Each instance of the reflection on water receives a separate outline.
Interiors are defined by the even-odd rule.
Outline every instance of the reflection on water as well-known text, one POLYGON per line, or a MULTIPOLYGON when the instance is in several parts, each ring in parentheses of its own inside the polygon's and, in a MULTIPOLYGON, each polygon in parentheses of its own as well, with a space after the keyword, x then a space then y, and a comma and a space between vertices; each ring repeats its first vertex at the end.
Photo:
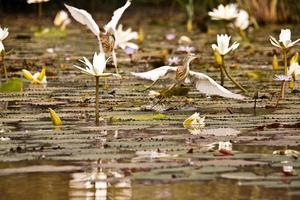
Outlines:
POLYGON ((112 171, 104 172, 101 168, 97 167, 93 167, 91 171, 89 172, 73 173, 69 182, 69 189, 70 187, 69 195, 69 199, 74 200, 105 200, 111 199, 120 200, 127 200, 131 199, 132 195, 131 186, 131 180, 123 174, 116 171, 112 171))
MULTIPOLYGON (((74 200, 178 200, 195 200, 199 199, 204 200, 249 200, 258 200, 262 199, 267 200, 294 200, 299 199, 299 194, 296 189, 277 189, 266 188, 259 186, 239 186, 237 181, 218 179, 210 181, 196 182, 182 182, 163 184, 144 181, 142 182, 130 181, 122 172, 115 170, 93 167, 83 172, 69 173, 54 172, 14 174, 0 177, 0 200, 14 200, 18 199, 27 200, 65 200, 69 199, 74 200)), ((20 166, 20 163, 10 163, 9 167, 13 167, 20 166)), ((0 162, 0 168, 4 167, 0 162)), ((8 167, 6 163, 4 166, 8 167)))

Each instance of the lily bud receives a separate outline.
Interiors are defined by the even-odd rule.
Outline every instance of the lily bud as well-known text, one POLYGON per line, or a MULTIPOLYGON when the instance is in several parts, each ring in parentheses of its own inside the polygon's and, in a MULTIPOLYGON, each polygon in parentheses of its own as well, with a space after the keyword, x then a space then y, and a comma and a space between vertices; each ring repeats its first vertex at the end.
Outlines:
POLYGON ((299 59, 299 54, 297 51, 292 58, 290 60, 290 65, 295 64, 293 63, 298 63, 299 59))
POLYGON ((39 81, 42 81, 46 75, 46 67, 43 67, 42 70, 37 78, 39 81))
POLYGON ((54 126, 58 126, 62 125, 62 122, 59 116, 58 115, 53 109, 49 108, 50 115, 52 122, 54 126))
POLYGON ((216 51, 214 51, 214 58, 215 62, 217 65, 221 65, 222 63, 222 58, 220 54, 216 51))
POLYGON ((278 71, 279 68, 278 59, 276 55, 274 55, 273 58, 272 62, 272 66, 274 71, 278 71))
POLYGON ((34 81, 33 75, 27 70, 23 69, 22 72, 25 78, 29 80, 30 81, 34 81))
POLYGON ((144 34, 144 30, 141 26, 139 29, 138 36, 138 41, 141 45, 144 41, 145 35, 144 34))

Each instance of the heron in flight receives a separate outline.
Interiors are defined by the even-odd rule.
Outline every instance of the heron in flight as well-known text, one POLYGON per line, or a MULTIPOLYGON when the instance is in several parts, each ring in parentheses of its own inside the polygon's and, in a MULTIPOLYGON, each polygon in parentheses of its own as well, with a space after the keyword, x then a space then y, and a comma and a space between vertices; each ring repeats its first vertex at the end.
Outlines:
POLYGON ((171 75, 173 78, 175 72, 175 76, 174 83, 166 90, 169 91, 180 85, 184 83, 192 84, 199 92, 208 95, 216 95, 228 98, 238 99, 242 99, 246 98, 242 95, 233 93, 219 84, 207 75, 202 73, 196 72, 190 70, 190 63, 198 57, 194 54, 189 54, 184 58, 183 65, 175 67, 169 66, 164 66, 145 72, 140 73, 136 73, 132 72, 131 75, 144 79, 151 80, 154 82, 150 86, 145 89, 151 88, 155 84, 162 78, 171 75))
POLYGON ((115 49, 116 49, 115 40, 115 35, 116 27, 120 19, 125 11, 131 4, 131 0, 127 0, 126 4, 122 7, 121 7, 114 11, 113 15, 111 19, 104 27, 100 29, 99 27, 91 15, 91 14, 86 11, 85 10, 76 8, 65 4, 66 7, 71 14, 74 19, 80 23, 87 26, 97 38, 99 43, 99 48, 100 52, 111 53, 116 70, 116 73, 119 74, 118 71, 117 61, 115 49))

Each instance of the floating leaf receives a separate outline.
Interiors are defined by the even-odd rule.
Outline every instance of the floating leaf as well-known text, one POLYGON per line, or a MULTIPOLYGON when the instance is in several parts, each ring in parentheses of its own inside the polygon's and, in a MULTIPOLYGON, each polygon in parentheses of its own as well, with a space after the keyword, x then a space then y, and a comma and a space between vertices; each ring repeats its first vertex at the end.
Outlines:
POLYGON ((53 123, 53 125, 58 126, 62 125, 62 122, 60 118, 57 114, 53 109, 49 108, 50 116, 53 123))
POLYGON ((0 85, 0 92, 8 93, 11 92, 19 92, 23 91, 23 83, 22 79, 18 78, 12 78, 8 80, 4 83, 0 85))

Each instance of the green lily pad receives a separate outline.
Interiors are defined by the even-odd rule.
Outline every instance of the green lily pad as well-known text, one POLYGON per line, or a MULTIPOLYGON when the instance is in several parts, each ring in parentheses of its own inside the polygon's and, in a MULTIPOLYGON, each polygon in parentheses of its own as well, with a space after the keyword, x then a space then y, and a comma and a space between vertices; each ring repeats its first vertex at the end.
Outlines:
POLYGON ((6 93, 15 92, 19 92, 23 91, 23 80, 19 78, 12 78, 8 80, 4 83, 0 85, 0 92, 6 93))

